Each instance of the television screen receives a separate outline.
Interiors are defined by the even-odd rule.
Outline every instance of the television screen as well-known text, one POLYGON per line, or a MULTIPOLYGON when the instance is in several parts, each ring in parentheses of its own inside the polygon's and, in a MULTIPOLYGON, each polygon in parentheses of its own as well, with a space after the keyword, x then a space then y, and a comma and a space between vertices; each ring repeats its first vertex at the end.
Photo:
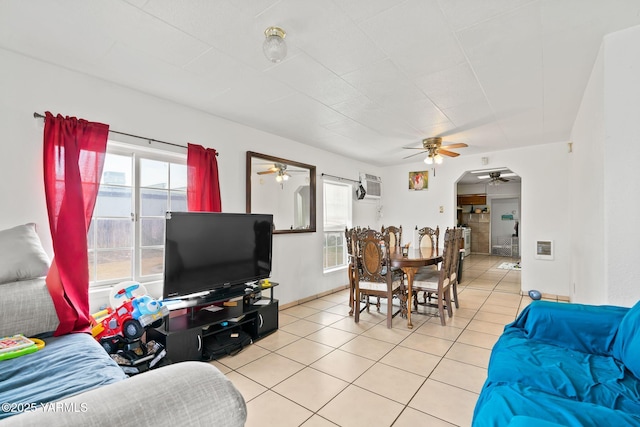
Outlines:
POLYGON ((171 212, 167 214, 165 246, 164 299, 182 297, 204 292, 219 291, 249 282, 270 277, 272 263, 272 240, 273 216, 268 214, 216 213, 201 212, 171 212))

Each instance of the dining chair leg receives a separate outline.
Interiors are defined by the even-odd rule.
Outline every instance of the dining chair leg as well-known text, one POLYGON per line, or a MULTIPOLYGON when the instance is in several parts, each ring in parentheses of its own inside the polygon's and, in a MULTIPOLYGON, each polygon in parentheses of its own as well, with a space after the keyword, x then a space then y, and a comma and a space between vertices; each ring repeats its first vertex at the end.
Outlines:
POLYGON ((360 306, 361 298, 359 294, 359 288, 356 286, 354 289, 354 298, 353 303, 354 319, 355 323, 359 323, 360 311, 360 306))
POLYGON ((441 320, 441 325, 444 326, 446 325, 446 321, 444 315, 444 310, 443 295, 438 294, 438 309, 441 320))
POLYGON ((459 304, 457 288, 457 280, 453 283, 452 287, 453 293, 453 301, 455 305, 456 310, 457 309, 459 308, 459 304))
POLYGON ((451 294, 450 289, 449 289, 445 292, 444 297, 448 314, 448 317, 451 318, 453 313, 452 311, 452 307, 451 294))
POLYGON ((392 298, 393 300, 393 295, 390 293, 387 297, 387 328, 392 328, 393 307, 392 298))

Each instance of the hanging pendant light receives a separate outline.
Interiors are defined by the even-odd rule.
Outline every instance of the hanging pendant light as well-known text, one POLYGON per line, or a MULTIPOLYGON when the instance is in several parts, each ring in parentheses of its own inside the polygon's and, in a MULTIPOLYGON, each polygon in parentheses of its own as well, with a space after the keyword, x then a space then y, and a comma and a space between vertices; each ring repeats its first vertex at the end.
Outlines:
POLYGON ((263 44, 263 50, 266 57, 273 63, 279 63, 286 57, 287 51, 287 46, 284 39, 286 37, 286 33, 283 29, 273 26, 266 29, 264 33, 266 38, 263 44))

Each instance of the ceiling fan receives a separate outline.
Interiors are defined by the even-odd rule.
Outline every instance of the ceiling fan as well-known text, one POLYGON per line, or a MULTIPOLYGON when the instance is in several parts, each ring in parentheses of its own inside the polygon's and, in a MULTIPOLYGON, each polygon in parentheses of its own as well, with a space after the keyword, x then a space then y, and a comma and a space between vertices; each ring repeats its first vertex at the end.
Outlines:
MULTIPOLYGON (((453 148, 461 148, 468 147, 468 145, 464 143, 457 143, 446 145, 442 145, 442 137, 431 137, 423 140, 422 141, 423 148, 411 147, 402 147, 406 149, 417 149, 427 153, 427 157, 424 160, 426 164, 441 164, 443 160, 442 156, 455 157, 459 156, 459 154, 449 150, 453 148)), ((404 157, 404 159, 412 157, 422 153, 417 153, 404 157)))
POLYGON ((493 170, 495 171, 490 171, 488 175, 481 175, 476 178, 483 180, 489 180, 486 185, 498 185, 502 182, 508 182, 511 180, 504 177, 514 177, 518 175, 509 171, 503 172, 493 170))
POLYGON ((274 165, 263 171, 258 171, 257 173, 258 175, 271 174, 276 174, 276 181, 280 182, 287 181, 291 177, 291 173, 303 172, 305 173, 308 171, 292 169, 288 169, 288 165, 283 163, 274 163, 274 165))
POLYGON ((490 180, 489 183, 490 185, 495 183, 496 184, 500 182, 507 182, 510 180, 503 177, 501 177, 501 172, 497 171, 493 172, 490 172, 489 175, 490 180))

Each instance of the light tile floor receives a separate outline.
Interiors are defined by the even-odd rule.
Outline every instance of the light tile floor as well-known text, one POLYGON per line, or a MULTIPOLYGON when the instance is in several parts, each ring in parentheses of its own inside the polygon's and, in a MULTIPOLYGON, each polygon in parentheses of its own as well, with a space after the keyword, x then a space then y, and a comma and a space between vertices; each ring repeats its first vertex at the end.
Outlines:
POLYGON ((392 329, 386 328, 385 309, 362 313, 359 324, 348 314, 347 290, 342 291, 281 311, 279 315, 279 330, 248 347, 239 354, 213 362, 239 389, 247 402, 248 414, 247 427, 404 426, 470 426, 476 400, 484 382, 491 349, 507 323, 511 322, 531 299, 520 295, 520 271, 497 269, 501 263, 513 259, 492 256, 472 255, 464 259, 463 281, 459 286, 460 306, 442 327, 436 310, 420 307, 419 314, 412 315, 413 330, 406 329, 406 319, 396 316, 392 329))

